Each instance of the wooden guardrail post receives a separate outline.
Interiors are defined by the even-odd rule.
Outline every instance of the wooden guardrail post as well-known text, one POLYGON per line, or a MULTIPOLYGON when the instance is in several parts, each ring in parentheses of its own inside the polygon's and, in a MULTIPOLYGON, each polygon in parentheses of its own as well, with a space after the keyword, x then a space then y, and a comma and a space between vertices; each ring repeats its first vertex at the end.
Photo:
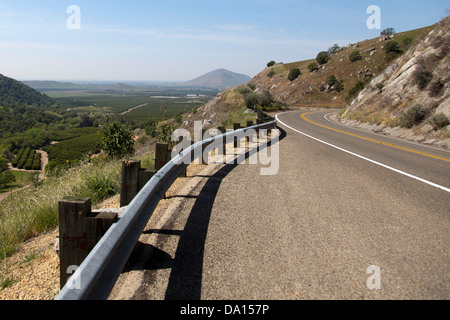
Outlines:
POLYGON ((59 239, 60 273, 60 288, 64 287, 68 279, 83 261, 112 224, 117 220, 117 212, 91 212, 91 198, 66 197, 58 202, 59 218, 59 239))
POLYGON ((120 206, 123 207, 128 205, 134 198, 144 186, 152 177, 156 173, 156 169, 149 169, 141 168, 141 161, 129 161, 122 161, 121 191, 120 194, 120 206))
POLYGON ((155 170, 157 171, 161 169, 167 162, 167 156, 168 148, 168 144, 164 143, 156 143, 155 152, 155 170))
POLYGON ((120 196, 120 207, 127 206, 137 194, 139 190, 139 172, 141 161, 123 161, 122 164, 121 187, 120 196))
POLYGON ((156 172, 156 170, 154 169, 139 168, 138 181, 138 191, 140 191, 144 186, 153 176, 156 172))
POLYGON ((69 268, 73 266, 79 266, 85 258, 86 243, 85 220, 86 215, 90 214, 91 208, 91 202, 90 198, 77 198, 66 198, 58 202, 59 218, 59 239, 60 261, 60 287, 62 288, 66 283, 71 273, 76 270, 69 268))

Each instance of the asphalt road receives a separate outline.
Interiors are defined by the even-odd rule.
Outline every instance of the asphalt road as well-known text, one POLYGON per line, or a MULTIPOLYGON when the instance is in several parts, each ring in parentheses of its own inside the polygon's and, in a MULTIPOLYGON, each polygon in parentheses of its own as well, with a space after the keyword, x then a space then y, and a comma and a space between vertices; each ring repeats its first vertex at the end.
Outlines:
POLYGON ((167 202, 155 213, 141 239, 142 248, 121 278, 110 299, 378 299, 450 299, 449 273, 450 215, 450 152, 373 134, 335 124, 324 118, 325 112, 308 113, 302 118, 298 111, 278 115, 281 138, 279 143, 270 147, 272 153, 279 150, 279 169, 274 175, 261 175, 262 164, 219 165, 209 166, 178 194, 171 199, 178 204, 167 202))

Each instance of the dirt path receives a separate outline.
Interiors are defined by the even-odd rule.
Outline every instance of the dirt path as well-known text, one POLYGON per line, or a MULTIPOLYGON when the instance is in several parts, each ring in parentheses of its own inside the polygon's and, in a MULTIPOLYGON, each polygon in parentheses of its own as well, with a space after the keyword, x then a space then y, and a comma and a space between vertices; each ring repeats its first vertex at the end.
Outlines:
POLYGON ((42 150, 36 150, 36 152, 41 154, 41 172, 39 176, 39 181, 40 181, 44 180, 45 176, 45 168, 48 163, 48 156, 47 152, 46 152, 42 150))
POLYGON ((140 105, 139 105, 131 108, 125 111, 120 113, 120 115, 123 115, 134 110, 144 106, 148 104, 149 103, 145 103, 140 105))

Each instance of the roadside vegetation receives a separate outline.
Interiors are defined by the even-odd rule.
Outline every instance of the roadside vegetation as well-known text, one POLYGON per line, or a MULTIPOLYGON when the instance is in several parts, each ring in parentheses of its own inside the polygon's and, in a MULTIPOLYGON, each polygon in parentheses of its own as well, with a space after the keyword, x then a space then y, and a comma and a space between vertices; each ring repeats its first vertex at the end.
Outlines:
MULTIPOLYGON (((235 89, 236 92, 242 95, 245 102, 245 106, 251 109, 260 110, 268 112, 273 111, 286 109, 287 105, 275 99, 269 90, 264 90, 260 93, 255 92, 255 87, 251 83, 249 84, 240 86, 235 89)), ((295 72, 297 78, 301 74, 295 72)))
MULTIPOLYGON (((94 206, 106 199, 119 193, 120 189, 121 159, 131 158, 142 161, 142 166, 148 168, 154 167, 152 144, 156 141, 166 142, 174 129, 182 125, 184 115, 187 109, 185 104, 180 104, 174 116, 163 107, 146 115, 145 119, 138 127, 119 116, 103 115, 99 117, 88 115, 80 116, 73 126, 65 128, 62 122, 53 124, 53 129, 36 136, 39 142, 30 137, 31 132, 37 133, 36 126, 22 133, 22 140, 12 137, 3 145, 0 160, 3 181, 11 182, 13 174, 16 181, 27 181, 29 188, 12 193, 4 200, 0 202, 0 259, 11 255, 22 242, 42 233, 53 230, 58 226, 58 201, 67 196, 90 197, 94 206), (48 152, 49 160, 46 170, 46 179, 39 182, 31 176, 27 177, 27 172, 5 170, 7 162, 13 162, 17 167, 24 162, 33 164, 38 157, 36 152, 37 146, 48 152), (55 129, 59 124, 60 130, 55 129)), ((277 102, 268 93, 257 95, 258 108, 270 109, 277 106, 277 102)), ((255 117, 255 113, 246 113, 244 104, 238 106, 240 111, 229 115, 229 120, 242 122, 255 117)), ((230 89, 236 99, 228 101, 234 105, 236 101, 244 101, 242 94, 230 89)), ((0 183, 5 190, 10 190, 6 183, 0 183)), ((246 93, 254 92, 250 85, 246 93)), ((188 109, 191 114, 196 114, 195 110, 188 109)))
POLYGON ((94 203, 119 191, 120 166, 119 162, 101 158, 96 158, 94 162, 84 163, 70 170, 59 171, 59 175, 49 176, 41 183, 37 185, 31 185, 27 190, 14 193, 0 203, 0 251, 7 256, 14 252, 18 245, 24 241, 38 234, 51 230, 58 225, 58 201, 67 196, 92 197, 94 203))

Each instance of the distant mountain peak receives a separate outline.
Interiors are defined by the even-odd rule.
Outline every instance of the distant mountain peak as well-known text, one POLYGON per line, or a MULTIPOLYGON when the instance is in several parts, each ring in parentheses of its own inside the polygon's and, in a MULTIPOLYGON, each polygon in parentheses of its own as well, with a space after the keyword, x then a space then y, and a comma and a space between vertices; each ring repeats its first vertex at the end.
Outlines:
POLYGON ((226 69, 221 68, 209 72, 197 78, 179 84, 180 86, 193 87, 204 87, 220 89, 225 89, 241 85, 247 83, 251 78, 246 75, 233 72, 226 69))

